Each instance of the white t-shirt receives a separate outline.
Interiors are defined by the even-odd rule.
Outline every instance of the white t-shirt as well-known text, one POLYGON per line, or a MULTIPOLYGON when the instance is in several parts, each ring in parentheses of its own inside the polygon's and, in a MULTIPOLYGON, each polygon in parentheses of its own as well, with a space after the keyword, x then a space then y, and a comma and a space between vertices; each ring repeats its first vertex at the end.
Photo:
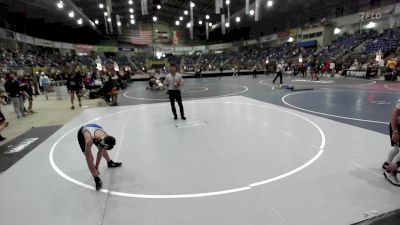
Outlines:
POLYGON ((178 84, 183 84, 184 81, 183 80, 182 76, 180 74, 176 73, 175 76, 173 76, 170 74, 168 74, 165 78, 164 83, 168 88, 168 90, 180 90, 181 85, 177 86, 175 85, 178 84))
POLYGON ((282 64, 278 64, 277 67, 277 72, 283 72, 284 69, 283 68, 282 64))

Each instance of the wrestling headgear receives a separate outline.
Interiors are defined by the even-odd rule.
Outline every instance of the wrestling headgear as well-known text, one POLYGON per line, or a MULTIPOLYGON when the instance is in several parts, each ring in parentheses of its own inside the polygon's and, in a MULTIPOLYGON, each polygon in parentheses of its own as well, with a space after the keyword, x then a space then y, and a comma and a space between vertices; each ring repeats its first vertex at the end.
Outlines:
POLYGON ((111 150, 114 146, 116 142, 115 138, 111 136, 106 135, 108 136, 103 137, 99 143, 99 147, 107 150, 111 150))

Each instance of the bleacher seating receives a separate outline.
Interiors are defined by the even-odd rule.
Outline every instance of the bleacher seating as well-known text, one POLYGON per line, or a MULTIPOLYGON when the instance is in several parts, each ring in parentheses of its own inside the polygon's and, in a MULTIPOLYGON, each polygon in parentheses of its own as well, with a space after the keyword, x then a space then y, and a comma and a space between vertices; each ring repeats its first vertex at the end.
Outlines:
POLYGON ((400 33, 400 29, 387 29, 378 37, 368 40, 367 44, 366 45, 365 54, 374 54, 379 51, 382 51, 382 53, 387 53, 396 50, 399 45, 400 33))

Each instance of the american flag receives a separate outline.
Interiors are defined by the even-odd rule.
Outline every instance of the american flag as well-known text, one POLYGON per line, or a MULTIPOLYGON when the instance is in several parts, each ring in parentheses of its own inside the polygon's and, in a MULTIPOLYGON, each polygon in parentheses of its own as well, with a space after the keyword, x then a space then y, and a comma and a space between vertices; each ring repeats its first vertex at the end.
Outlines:
POLYGON ((152 34, 153 36, 151 28, 146 28, 142 29, 142 27, 139 27, 139 30, 137 30, 133 31, 133 36, 131 40, 132 45, 133 44, 142 45, 148 45, 152 44, 152 38, 153 40, 152 34))

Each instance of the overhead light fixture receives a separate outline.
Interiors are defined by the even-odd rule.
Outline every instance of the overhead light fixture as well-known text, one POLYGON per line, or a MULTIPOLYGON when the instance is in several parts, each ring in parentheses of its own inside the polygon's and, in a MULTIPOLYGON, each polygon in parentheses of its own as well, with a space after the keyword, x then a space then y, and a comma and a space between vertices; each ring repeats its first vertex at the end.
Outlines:
POLYGON ((73 11, 70 11, 68 15, 69 15, 69 17, 73 18, 75 15, 73 11))
POLYGON ((134 1, 130 0, 127 2, 131 5, 134 3, 132 2, 134 1))
POLYGON ((154 17, 152 18, 155 23, 157 21, 157 17, 156 16, 152 16, 154 17))
POLYGON ((121 22, 119 20, 117 23, 117 26, 121 27, 119 26, 121 26, 121 22))
POLYGON ((131 19, 130 22, 131 24, 135 24, 135 20, 133 19, 131 19))
POLYGON ((195 7, 195 4, 193 2, 189 5, 193 8, 195 7))
POLYGON ((206 20, 210 19, 210 17, 211 16, 207 15, 205 16, 206 20))
POLYGON ((60 0, 57 4, 57 7, 61 9, 64 7, 64 3, 61 1, 60 0))
POLYGON ((251 9, 249 13, 250 13, 250 14, 252 17, 255 13, 253 9, 251 9))
POLYGON ((77 20, 77 23, 80 25, 82 25, 83 21, 82 22, 82 18, 81 18, 77 20))
POLYGON ((103 9, 104 7, 104 6, 101 2, 99 5, 99 8, 103 9))
POLYGON ((184 19, 181 15, 179 18, 180 22, 181 21, 184 19))
POLYGON ((112 21, 111 18, 108 18, 107 21, 110 22, 112 21))
POLYGON ((294 38, 293 37, 289 37, 288 42, 290 42, 290 43, 294 41, 294 38))
POLYGON ((184 15, 188 15, 188 11, 186 9, 184 12, 184 15))
POLYGON ((241 18, 240 17, 236 17, 236 21, 238 24, 241 20, 241 18))
POLYGON ((214 25, 210 22, 209 25, 211 27, 214 25))
POLYGON ((198 22, 200 26, 201 24, 202 26, 203 22, 201 20, 198 22))
POLYGON ((230 23, 228 22, 226 22, 225 25, 228 29, 230 27, 230 23))
POLYGON ((130 18, 133 19, 134 19, 134 15, 130 15, 130 18))
POLYGON ((191 22, 187 23, 186 27, 189 28, 191 27, 191 23, 189 23, 191 22))
POLYGON ((272 0, 268 0, 267 3, 267 7, 272 7, 273 3, 273 1, 272 0))
POLYGON ((365 27, 365 28, 370 29, 374 28, 376 25, 377 24, 373 22, 369 22, 365 27))
POLYGON ((230 0, 226 0, 226 5, 229 5, 230 4, 230 0))
POLYGON ((334 32, 335 35, 340 34, 341 30, 342 29, 336 28, 335 27, 334 32))
POLYGON ((106 12, 104 12, 104 16, 108 16, 108 13, 106 12))
POLYGON ((158 10, 161 9, 161 5, 158 4, 157 7, 158 10))
POLYGON ((180 25, 180 21, 178 19, 176 22, 175 20, 175 25, 178 26, 180 25))
POLYGON ((96 19, 94 23, 97 25, 99 24, 99 20, 96 19))
POLYGON ((134 11, 133 7, 132 9, 131 7, 129 10, 130 13, 133 13, 134 11))

